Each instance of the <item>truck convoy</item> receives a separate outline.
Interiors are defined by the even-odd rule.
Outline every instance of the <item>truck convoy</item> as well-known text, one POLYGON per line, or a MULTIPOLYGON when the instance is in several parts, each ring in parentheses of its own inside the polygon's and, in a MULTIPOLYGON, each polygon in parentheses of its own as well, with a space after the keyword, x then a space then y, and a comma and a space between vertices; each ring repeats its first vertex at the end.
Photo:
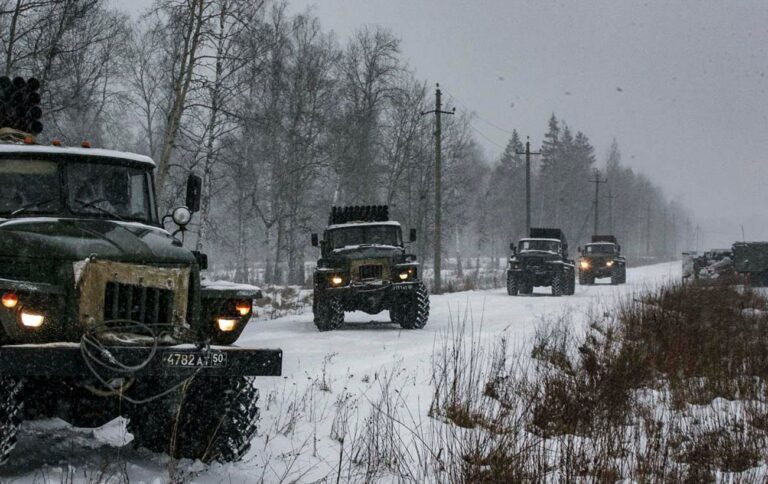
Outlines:
POLYGON ((516 247, 515 243, 510 244, 511 255, 509 260, 507 274, 507 291, 509 295, 531 294, 534 287, 551 286, 552 296, 573 295, 575 291, 575 262, 568 258, 568 245, 564 233, 559 228, 530 228, 529 237, 520 240, 516 247))
POLYGON ((598 278, 610 278, 613 285, 626 283, 626 260, 621 254, 621 247, 617 242, 616 237, 612 235, 593 235, 590 243, 579 249, 580 254, 579 265, 579 285, 593 285, 598 278))
POLYGON ((23 107, 38 84, 33 80, 0 78, 0 138, 0 406, 0 462, 10 458, 22 420, 58 417, 80 426, 99 426, 122 414, 127 417, 134 442, 151 450, 204 461, 231 461, 240 459, 249 448, 259 415, 253 377, 281 375, 282 354, 279 349, 246 349, 233 346, 251 318, 253 299, 260 297, 257 287, 210 283, 201 276, 208 257, 183 247, 183 232, 200 203, 200 179, 192 174, 188 180, 186 204, 161 217, 158 213, 153 175, 155 163, 145 156, 102 149, 39 145, 29 131, 40 132, 39 113, 23 107), (163 225, 171 220, 180 228, 170 234, 163 225))
MULTIPOLYGON (((400 223, 389 221, 388 206, 351 206, 347 207, 333 207, 329 219, 329 224, 320 240, 317 234, 312 234, 312 246, 320 247, 321 255, 313 276, 314 297, 313 302, 314 322, 319 331, 327 331, 337 329, 344 323, 344 311, 363 311, 372 315, 388 309, 392 322, 406 329, 419 329, 424 327, 429 317, 429 295, 426 287, 421 279, 420 268, 415 255, 407 254, 400 223)), ((416 231, 411 229, 409 235, 409 242, 416 241, 416 231)))

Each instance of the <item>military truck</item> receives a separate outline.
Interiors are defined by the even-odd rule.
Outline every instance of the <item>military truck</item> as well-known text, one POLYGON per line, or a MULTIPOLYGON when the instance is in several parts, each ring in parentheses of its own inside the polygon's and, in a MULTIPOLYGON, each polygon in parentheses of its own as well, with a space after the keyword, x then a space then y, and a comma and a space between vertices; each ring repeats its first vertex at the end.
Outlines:
MULTIPOLYGON (((128 428, 138 445, 176 457, 225 461, 239 460, 248 449, 258 421, 258 393, 252 377, 281 375, 282 352, 278 349, 246 349, 232 346, 251 318, 253 299, 260 297, 257 287, 211 282, 200 275, 207 265, 206 255, 185 249, 182 238, 193 213, 199 209, 201 179, 193 175, 188 179, 186 204, 161 218, 158 214, 153 176, 155 164, 148 156, 84 147, 43 146, 29 133, 20 131, 16 125, 0 129, 0 377, 0 462, 10 458, 22 420, 59 417, 77 426, 99 426, 122 414, 129 419, 128 428), (163 225, 172 221, 179 227, 171 233, 163 225)), ((0 88, 9 85, 0 78, 0 88)))
POLYGON ((768 286, 768 242, 737 242, 732 245, 733 261, 733 269, 737 275, 741 278, 748 284, 754 286, 768 286))
POLYGON ((626 260, 621 254, 621 247, 617 242, 616 236, 611 235, 593 235, 590 243, 579 249, 580 256, 579 263, 579 285, 593 285, 596 279, 603 278, 610 278, 613 285, 626 283, 626 260))
POLYGON ((515 243, 510 244, 511 255, 509 260, 507 274, 507 291, 509 295, 531 294, 534 287, 551 286, 552 296, 573 295, 575 291, 575 262, 568 258, 568 244, 564 233, 558 228, 530 228, 529 237, 520 240, 516 247, 515 243))
MULTIPOLYGON (((429 317, 429 297, 427 289, 421 278, 420 268, 415 255, 407 254, 400 223, 389 220, 388 206, 364 206, 332 207, 328 225, 320 240, 316 233, 311 236, 313 246, 320 247, 321 255, 313 275, 314 287, 313 311, 315 325, 321 332, 337 329, 344 323, 344 311, 363 311, 372 315, 388 309, 392 322, 406 329, 419 329, 424 327, 429 317)), ((416 241, 416 230, 410 229, 409 242, 416 241)))

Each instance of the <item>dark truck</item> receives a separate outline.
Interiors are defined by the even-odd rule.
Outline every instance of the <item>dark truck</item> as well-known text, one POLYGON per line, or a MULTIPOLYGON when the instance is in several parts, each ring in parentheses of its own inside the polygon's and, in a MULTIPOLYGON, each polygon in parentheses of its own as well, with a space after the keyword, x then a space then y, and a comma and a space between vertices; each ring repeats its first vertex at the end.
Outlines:
POLYGON ((258 421, 258 393, 252 377, 281 375, 282 352, 278 349, 247 349, 232 346, 251 318, 253 299, 261 297, 257 287, 205 281, 201 276, 208 257, 186 249, 179 237, 199 205, 200 178, 193 175, 188 179, 187 204, 161 219, 157 213, 153 174, 155 164, 149 157, 109 150, 37 145, 33 137, 15 129, 0 129, 0 381, 0 462, 9 458, 22 420, 59 417, 77 426, 99 426, 122 414, 128 418, 135 444, 174 456, 213 461, 237 461, 248 449, 258 421), (172 234, 165 230, 163 222, 170 218, 180 227, 172 234))
POLYGON ((754 286, 768 286, 768 242, 737 242, 732 245, 733 265, 733 269, 737 275, 748 284, 754 286))
MULTIPOLYGON (((333 207, 322 240, 312 233, 312 245, 321 247, 321 255, 314 273, 314 297, 313 301, 314 323, 321 332, 337 329, 344 323, 344 311, 363 311, 372 315, 388 309, 392 322, 406 329, 419 329, 424 327, 429 317, 429 296, 426 286, 420 278, 420 269, 416 256, 406 253, 400 223, 389 220, 388 206, 354 206, 350 207, 333 207)), ((409 241, 413 243, 416 239, 416 231, 411 228, 409 241)))
POLYGON ((507 274, 507 291, 509 295, 531 294, 534 287, 551 286, 553 296, 573 295, 575 291, 575 264, 573 260, 568 259, 568 245, 564 234, 560 229, 552 228, 530 228, 529 238, 521 239, 516 247, 512 242, 510 248, 512 252, 509 262, 507 274))
POLYGON ((598 278, 610 278, 613 285, 626 283, 626 260, 621 254, 621 247, 617 242, 616 236, 610 235, 593 235, 590 243, 579 249, 580 254, 579 267, 579 284, 584 285, 593 285, 598 278))

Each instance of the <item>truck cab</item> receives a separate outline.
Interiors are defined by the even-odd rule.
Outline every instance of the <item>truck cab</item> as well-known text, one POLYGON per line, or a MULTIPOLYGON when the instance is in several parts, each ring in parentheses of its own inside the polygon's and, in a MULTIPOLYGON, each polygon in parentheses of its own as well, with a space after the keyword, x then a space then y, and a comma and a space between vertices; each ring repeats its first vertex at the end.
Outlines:
POLYGON ((227 461, 240 459, 249 447, 258 414, 253 377, 281 375, 282 352, 278 349, 245 349, 232 346, 251 319, 253 300, 261 295, 254 286, 213 283, 200 276, 208 258, 183 246, 184 231, 199 203, 199 178, 192 175, 188 181, 187 204, 162 218, 158 212, 153 176, 155 164, 148 156, 86 147, 41 146, 32 136, 13 129, 0 130, 0 381, 0 401, 7 411, 0 412, 0 440, 9 444, 0 449, 0 463, 10 458, 21 419, 58 417, 77 425, 98 426, 120 415, 128 415, 136 445, 182 457, 227 461), (184 429, 173 428, 174 415, 185 422, 184 429), (201 405, 219 412, 198 413, 201 405), (178 225, 172 233, 163 222, 178 225))
POLYGON ((573 295, 575 286, 575 270, 573 261, 568 258, 568 245, 565 236, 560 229, 544 228, 530 228, 529 237, 520 239, 517 245, 510 244, 511 255, 509 260, 507 274, 507 289, 509 295, 531 294, 534 287, 541 287, 552 286, 552 296, 573 295))
MULTIPOLYGON (((421 279, 420 267, 414 255, 407 253, 400 223, 388 219, 388 208, 384 206, 357 206, 353 207, 333 207, 329 222, 321 241, 316 235, 312 235, 312 245, 321 247, 321 255, 314 273, 314 313, 316 326, 322 331, 337 329, 343 322, 344 311, 363 311, 372 315, 388 309, 393 322, 407 329, 420 329, 426 324, 429 311, 429 300, 425 285, 421 279)), ((415 230, 410 230, 409 242, 417 240, 415 230)))
POLYGON ((621 284, 626 282, 626 260, 621 254, 621 247, 617 242, 616 237, 612 235, 594 235, 590 243, 579 249, 580 254, 579 265, 579 283, 582 285, 590 285, 594 284, 596 279, 601 278, 611 278, 611 284, 621 284))

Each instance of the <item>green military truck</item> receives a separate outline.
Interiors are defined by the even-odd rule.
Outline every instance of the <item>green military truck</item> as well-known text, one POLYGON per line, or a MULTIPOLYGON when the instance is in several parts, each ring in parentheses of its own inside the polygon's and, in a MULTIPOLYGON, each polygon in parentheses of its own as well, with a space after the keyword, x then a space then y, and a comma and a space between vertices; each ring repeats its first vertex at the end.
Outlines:
MULTIPOLYGON (((321 332, 337 329, 344 323, 344 311, 363 311, 372 315, 388 309, 392 322, 406 329, 419 329, 424 327, 429 317, 429 295, 426 287, 421 279, 420 268, 415 256, 406 252, 401 226, 398 222, 389 220, 388 206, 332 207, 328 225, 321 240, 317 234, 312 234, 312 245, 321 248, 321 255, 314 273, 314 297, 313 301, 314 323, 321 332)), ((416 239, 415 229, 411 229, 408 240, 413 243, 416 239)))
POLYGON ((564 233, 558 228, 530 228, 529 237, 520 240, 516 247, 515 243, 510 244, 511 255, 509 260, 507 274, 507 291, 509 295, 531 294, 534 287, 542 287, 551 286, 552 296, 573 295, 575 291, 575 262, 568 258, 568 244, 564 233))
MULTIPOLYGON (((200 276, 208 257, 183 248, 183 230, 199 207, 200 179, 193 175, 188 179, 187 205, 162 218, 158 215, 153 177, 154 162, 146 156, 101 149, 38 145, 32 135, 18 130, 19 123, 0 129, 0 369, 0 462, 10 458, 22 420, 59 417, 77 426, 99 426, 123 414, 137 445, 174 456, 213 461, 237 461, 248 449, 258 421, 258 393, 252 377, 281 375, 282 354, 279 349, 249 349, 232 346, 251 318, 253 299, 260 297, 257 287, 209 282, 200 276), (173 234, 164 229, 164 222, 171 219, 179 227, 173 234)), ((9 84, 0 77, 0 91, 9 84)))
POLYGON ((752 286, 757 286, 761 287, 768 286, 768 242, 737 242, 732 245, 733 266, 733 270, 743 281, 752 286))
POLYGON ((610 278, 613 285, 626 283, 626 259, 621 254, 621 247, 617 242, 616 236, 611 235, 593 235, 590 243, 579 249, 580 256, 579 265, 579 284, 584 285, 593 285, 596 279, 603 278, 610 278))

